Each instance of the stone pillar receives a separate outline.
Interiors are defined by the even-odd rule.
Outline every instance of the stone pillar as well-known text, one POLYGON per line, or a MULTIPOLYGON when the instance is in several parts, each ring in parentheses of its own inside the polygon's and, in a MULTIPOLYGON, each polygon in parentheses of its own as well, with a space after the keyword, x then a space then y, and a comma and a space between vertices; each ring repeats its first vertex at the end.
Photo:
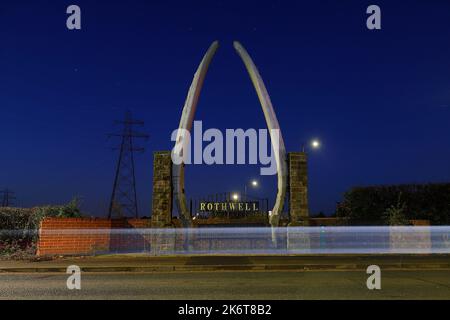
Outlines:
POLYGON ((173 201, 172 178, 172 165, 171 152, 169 151, 154 152, 153 179, 153 189, 152 212, 152 227, 157 228, 161 228, 171 226, 172 222, 172 207, 173 201))
POLYGON ((288 186, 289 202, 290 226, 307 226, 309 221, 308 192, 308 181, 307 158, 307 154, 304 152, 292 152, 288 154, 288 167, 289 177, 288 186))

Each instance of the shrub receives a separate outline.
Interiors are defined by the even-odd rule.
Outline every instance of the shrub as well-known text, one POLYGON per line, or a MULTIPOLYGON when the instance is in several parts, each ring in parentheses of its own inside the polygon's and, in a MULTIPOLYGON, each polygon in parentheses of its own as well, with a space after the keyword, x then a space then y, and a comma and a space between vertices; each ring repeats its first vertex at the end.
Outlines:
POLYGON ((353 188, 344 195, 344 200, 338 204, 336 212, 338 217, 345 217, 355 221, 375 221, 379 223, 384 223, 388 222, 385 218, 385 213, 394 214, 394 210, 401 210, 406 220, 425 219, 436 225, 450 224, 450 184, 412 184, 410 185, 397 185, 353 188), (400 195, 402 200, 401 207, 398 207, 400 195))
POLYGON ((391 226, 402 226, 410 224, 409 220, 406 217, 405 212, 406 208, 406 204, 401 202, 401 194, 399 194, 398 201, 396 205, 393 205, 386 210, 383 216, 384 219, 387 224, 391 226))
POLYGON ((66 205, 60 206, 49 206, 30 208, 0 208, 0 257, 5 258, 19 258, 30 254, 34 255, 38 234, 39 227, 42 220, 47 217, 82 217, 79 207, 79 203, 78 199, 74 199, 66 205))

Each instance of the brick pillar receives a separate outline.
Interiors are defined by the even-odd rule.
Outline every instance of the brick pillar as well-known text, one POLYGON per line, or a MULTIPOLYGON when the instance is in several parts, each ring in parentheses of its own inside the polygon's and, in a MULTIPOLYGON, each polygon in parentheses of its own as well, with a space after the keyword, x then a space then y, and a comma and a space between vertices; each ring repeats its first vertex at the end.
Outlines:
POLYGON ((308 181, 307 158, 307 154, 303 152, 292 152, 288 154, 288 164, 289 174, 288 185, 290 212, 290 225, 308 225, 309 216, 308 197, 308 181))
POLYGON ((152 223, 152 227, 160 228, 170 226, 172 222, 172 205, 173 201, 172 180, 172 165, 171 152, 169 151, 154 152, 153 179, 152 223))

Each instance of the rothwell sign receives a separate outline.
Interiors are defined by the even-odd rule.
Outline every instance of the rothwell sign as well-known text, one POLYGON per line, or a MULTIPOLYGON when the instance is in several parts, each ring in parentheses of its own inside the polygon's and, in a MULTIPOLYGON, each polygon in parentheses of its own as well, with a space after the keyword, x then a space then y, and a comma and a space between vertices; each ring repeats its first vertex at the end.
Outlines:
POLYGON ((245 214, 252 213, 256 213, 260 212, 259 202, 200 202, 200 212, 205 213, 205 212, 222 213, 240 213, 245 214))

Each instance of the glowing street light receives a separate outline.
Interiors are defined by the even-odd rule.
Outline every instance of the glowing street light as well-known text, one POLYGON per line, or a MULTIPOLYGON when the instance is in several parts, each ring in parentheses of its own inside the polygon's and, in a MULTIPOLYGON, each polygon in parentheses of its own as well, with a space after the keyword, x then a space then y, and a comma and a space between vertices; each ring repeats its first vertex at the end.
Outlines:
MULTIPOLYGON (((320 148, 321 147, 321 143, 320 140, 316 139, 314 139, 310 141, 309 146, 311 149, 316 150, 320 148)), ((302 152, 305 153, 306 151, 306 147, 304 143, 302 146, 302 152)))
MULTIPOLYGON (((256 180, 252 180, 250 183, 250 184, 253 188, 257 188, 259 186, 259 182, 256 180)), ((248 184, 245 184, 244 189, 244 197, 245 201, 249 200, 247 198, 247 190, 248 184)))
POLYGON ((234 201, 238 201, 239 199, 239 194, 235 193, 233 195, 232 193, 232 198, 234 201))
POLYGON ((311 146, 313 149, 317 149, 320 148, 321 144, 319 140, 316 139, 311 141, 311 146))

